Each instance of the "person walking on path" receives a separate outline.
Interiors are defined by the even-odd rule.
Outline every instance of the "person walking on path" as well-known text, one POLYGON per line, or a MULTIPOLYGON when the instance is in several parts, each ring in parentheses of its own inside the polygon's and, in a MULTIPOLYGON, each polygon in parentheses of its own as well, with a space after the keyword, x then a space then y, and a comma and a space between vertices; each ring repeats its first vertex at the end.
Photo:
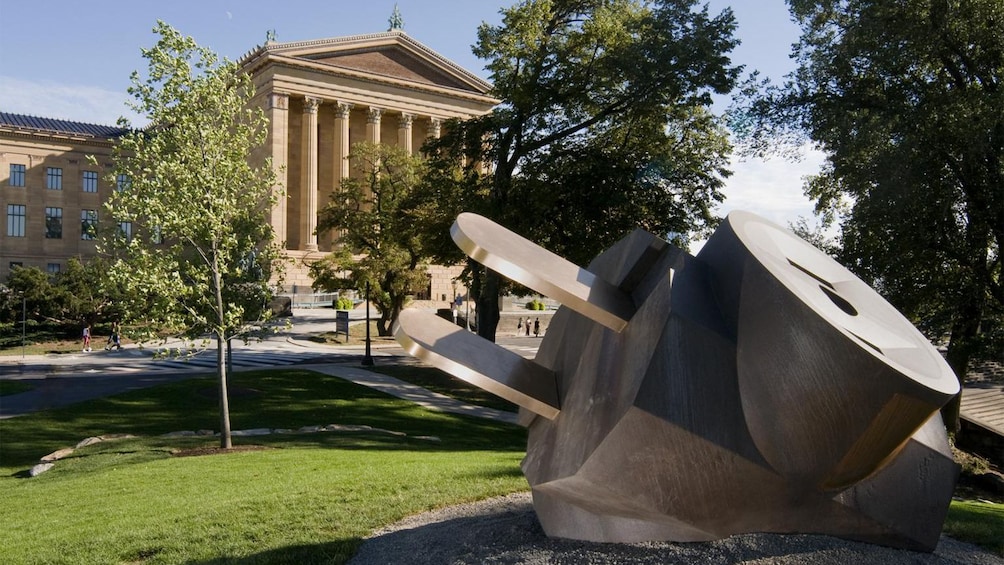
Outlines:
POLYGON ((536 318, 533 325, 534 336, 539 338, 540 324, 539 318, 536 318))
POLYGON ((91 351, 91 328, 89 324, 86 324, 83 330, 83 335, 82 333, 83 341, 83 347, 82 351, 87 352, 91 351))
POLYGON ((105 350, 116 349, 120 350, 122 349, 120 341, 121 339, 119 327, 118 323, 114 323, 113 326, 112 332, 105 347, 105 350))
POLYGON ((525 327, 526 333, 524 334, 528 337, 530 336, 531 330, 531 325, 530 321, 529 316, 526 318, 525 327))

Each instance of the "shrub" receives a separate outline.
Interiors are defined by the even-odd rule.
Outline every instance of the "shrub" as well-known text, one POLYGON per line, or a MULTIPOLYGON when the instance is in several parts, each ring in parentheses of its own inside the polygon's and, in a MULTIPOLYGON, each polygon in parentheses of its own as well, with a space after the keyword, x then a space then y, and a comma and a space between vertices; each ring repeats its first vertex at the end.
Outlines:
POLYGON ((545 304, 541 300, 534 299, 526 303, 525 307, 529 310, 545 310, 546 308, 545 304))
POLYGON ((354 303, 350 298, 346 297, 338 297, 334 302, 334 306, 336 310, 352 310, 354 307, 354 303))

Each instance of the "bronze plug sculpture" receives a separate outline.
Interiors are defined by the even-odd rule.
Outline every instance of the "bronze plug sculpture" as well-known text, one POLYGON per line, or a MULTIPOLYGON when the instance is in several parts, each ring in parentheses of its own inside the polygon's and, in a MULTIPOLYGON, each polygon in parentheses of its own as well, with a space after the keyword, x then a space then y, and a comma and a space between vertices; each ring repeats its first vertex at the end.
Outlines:
POLYGON ((521 422, 529 428, 527 455, 521 465, 532 489, 535 510, 548 536, 609 542, 713 540, 744 532, 816 533, 930 552, 936 546, 958 474, 938 410, 959 391, 958 380, 936 350, 902 315, 852 273, 787 230, 749 213, 733 211, 695 257, 640 229, 630 234, 582 269, 482 217, 462 213, 450 233, 467 255, 513 280, 561 302, 535 358, 531 361, 424 312, 403 311, 394 335, 411 354, 521 406, 521 422))

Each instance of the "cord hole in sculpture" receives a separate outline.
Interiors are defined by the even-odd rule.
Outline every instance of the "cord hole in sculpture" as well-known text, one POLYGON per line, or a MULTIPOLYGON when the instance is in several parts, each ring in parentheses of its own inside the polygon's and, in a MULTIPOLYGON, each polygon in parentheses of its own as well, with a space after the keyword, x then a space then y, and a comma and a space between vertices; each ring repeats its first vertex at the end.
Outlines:
POLYGON ((828 287, 820 284, 819 287, 841 311, 851 316, 857 316, 858 312, 847 300, 840 296, 828 287))

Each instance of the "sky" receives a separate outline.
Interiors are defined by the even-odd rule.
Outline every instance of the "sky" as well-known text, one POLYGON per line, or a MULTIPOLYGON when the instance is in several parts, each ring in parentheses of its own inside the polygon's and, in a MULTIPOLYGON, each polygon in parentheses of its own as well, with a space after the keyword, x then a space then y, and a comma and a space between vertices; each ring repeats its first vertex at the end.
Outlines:
MULTIPOLYGON (((307 40, 386 31, 396 3, 404 20, 405 33, 476 75, 489 79, 482 62, 470 52, 480 23, 500 24, 500 11, 516 0, 303 0, 283 2, 256 0, 174 0, 170 2, 139 0, 0 0, 0 20, 4 27, 0 39, 0 111, 110 125, 124 114, 135 123, 140 122, 125 105, 131 72, 147 68, 139 50, 156 42, 152 29, 159 18, 224 57, 234 60, 265 41, 267 32, 273 29, 279 42, 307 40)), ((751 211, 786 226, 800 216, 811 217, 812 204, 802 195, 802 178, 819 170, 823 155, 807 149, 801 162, 788 162, 778 156, 768 160, 732 160, 733 176, 726 181, 726 202, 715 210, 722 215, 735 208, 751 211)), ((732 52, 733 63, 778 80, 794 68, 788 54, 799 33, 790 19, 783 0, 707 0, 712 14, 731 6, 738 23, 737 35, 742 44, 732 52)), ((719 97, 714 111, 723 111, 729 100, 719 97)))

